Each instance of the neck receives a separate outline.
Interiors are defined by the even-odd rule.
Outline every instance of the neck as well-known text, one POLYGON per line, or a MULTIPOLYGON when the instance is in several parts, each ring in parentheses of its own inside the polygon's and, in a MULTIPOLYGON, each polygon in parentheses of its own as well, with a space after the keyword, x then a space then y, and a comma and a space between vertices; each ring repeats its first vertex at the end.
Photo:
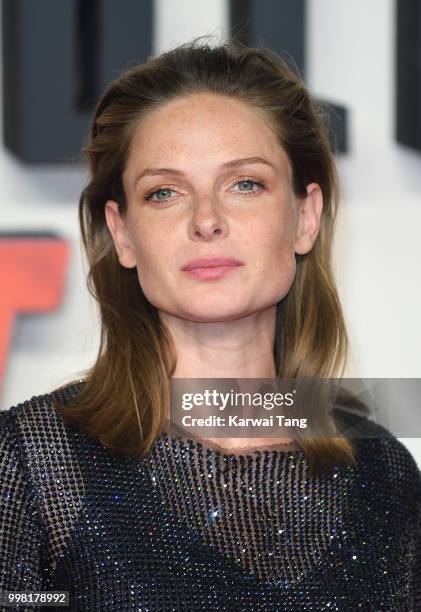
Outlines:
MULTIPOLYGON (((172 378, 233 378, 237 379, 260 378, 276 378, 276 371, 273 351, 276 327, 276 305, 267 309, 236 320, 217 322, 199 322, 189 321, 161 313, 160 316, 170 330, 176 347, 177 364, 172 378)), ((281 437, 242 438, 234 437, 213 438, 207 436, 204 430, 204 437, 207 442, 218 444, 218 448, 244 450, 248 448, 260 448, 277 443, 282 445, 294 443, 293 438, 281 437)))
POLYGON ((175 345, 177 360, 176 368, 173 375, 174 378, 276 378, 276 371, 273 350, 274 346, 276 317, 276 305, 262 311, 234 320, 215 322, 199 322, 186 320, 161 312, 160 317, 169 329, 175 345))

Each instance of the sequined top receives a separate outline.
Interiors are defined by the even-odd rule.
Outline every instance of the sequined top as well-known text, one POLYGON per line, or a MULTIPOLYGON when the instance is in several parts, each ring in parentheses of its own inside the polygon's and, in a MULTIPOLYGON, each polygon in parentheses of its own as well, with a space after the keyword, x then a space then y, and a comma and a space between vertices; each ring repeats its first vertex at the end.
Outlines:
POLYGON ((302 450, 267 449, 228 454, 197 440, 161 432, 147 456, 137 459, 121 459, 77 429, 68 427, 50 403, 53 396, 64 404, 81 388, 76 383, 0 412, 0 588, 9 591, 69 591, 70 610, 156 611, 321 611, 421 611, 421 473, 408 449, 393 436, 357 438, 358 465, 337 467, 310 478, 306 456, 302 450))

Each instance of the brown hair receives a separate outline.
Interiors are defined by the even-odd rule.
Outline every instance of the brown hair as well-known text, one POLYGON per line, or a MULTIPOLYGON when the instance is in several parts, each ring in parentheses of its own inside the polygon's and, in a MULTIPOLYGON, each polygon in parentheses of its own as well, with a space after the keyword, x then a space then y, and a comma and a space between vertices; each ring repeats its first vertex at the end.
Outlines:
MULTIPOLYGON (((306 185, 312 182, 320 184, 324 202, 320 231, 312 250, 306 255, 297 255, 296 277, 287 296, 278 304, 274 356, 278 378, 294 379, 302 376, 320 378, 342 376, 346 361, 348 344, 343 315, 335 286, 330 262, 334 223, 338 201, 338 185, 334 160, 321 106, 317 104, 296 72, 276 53, 266 48, 251 48, 233 40, 214 47, 199 37, 156 57, 150 56, 144 64, 130 68, 110 84, 98 103, 84 150, 90 170, 90 180, 80 197, 79 216, 82 239, 89 265, 88 289, 99 304, 101 319, 101 337, 97 361, 84 375, 85 381, 80 391, 67 407, 56 406, 67 423, 78 427, 118 455, 135 457, 146 454, 164 425, 168 409, 170 382, 176 363, 175 349, 167 331, 160 321, 157 310, 145 297, 139 283, 136 268, 129 269, 120 265, 111 235, 105 221, 104 204, 110 198, 118 202, 120 213, 124 215, 127 205, 122 179, 134 128, 148 110, 158 108, 172 99, 204 91, 241 99, 263 112, 270 122, 290 160, 293 173, 293 186, 297 196, 306 195, 306 185)), ((337 437, 302 438, 299 442, 308 459, 311 470, 355 463, 356 449, 350 439, 337 437)))

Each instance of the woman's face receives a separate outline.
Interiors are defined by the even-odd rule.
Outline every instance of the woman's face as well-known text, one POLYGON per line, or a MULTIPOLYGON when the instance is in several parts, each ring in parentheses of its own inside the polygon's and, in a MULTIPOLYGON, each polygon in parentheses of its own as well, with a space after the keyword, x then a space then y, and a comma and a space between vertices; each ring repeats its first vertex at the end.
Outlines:
POLYGON ((157 309, 170 315, 197 322, 217 322, 243 317, 272 306, 285 297, 292 284, 296 270, 295 253, 307 253, 317 237, 322 209, 322 196, 317 184, 308 185, 306 197, 299 200, 293 195, 290 163, 274 133, 256 110, 242 101, 219 95, 200 93, 190 97, 179 98, 148 114, 137 126, 123 178, 128 207, 124 217, 120 216, 117 203, 111 200, 106 203, 106 220, 113 237, 120 263, 127 268, 137 267, 139 282, 146 297, 157 309), (195 258, 234 258, 242 264, 214 278, 205 278, 182 269, 195 258))

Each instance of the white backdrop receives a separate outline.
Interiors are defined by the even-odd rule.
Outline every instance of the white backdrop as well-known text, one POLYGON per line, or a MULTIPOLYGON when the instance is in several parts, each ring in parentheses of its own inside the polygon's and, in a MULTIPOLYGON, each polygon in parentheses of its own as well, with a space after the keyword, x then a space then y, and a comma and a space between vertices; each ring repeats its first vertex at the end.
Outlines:
MULTIPOLYGON (((421 297, 418 246, 421 223, 421 155, 397 145, 394 139, 394 116, 395 94, 394 72, 395 4, 393 0, 308 0, 309 16, 307 23, 307 82, 314 94, 348 106, 351 153, 338 160, 342 191, 342 205, 338 220, 334 252, 334 266, 352 343, 352 357, 346 375, 372 378, 421 377, 421 327, 419 320, 421 297)), ((86 271, 82 257, 77 218, 78 199, 86 179, 84 167, 39 166, 28 169, 0 147, 0 231, 51 230, 66 238, 71 243, 71 262, 62 307, 55 313, 19 317, 15 325, 0 405, 3 409, 51 389, 74 377, 95 359, 98 340, 98 324, 96 308, 86 289, 86 271)), ((228 6, 224 0, 160 0, 155 2, 156 9, 154 54, 201 34, 213 33, 218 37, 227 36, 228 6)), ((403 439, 421 467, 421 439, 403 439)))

